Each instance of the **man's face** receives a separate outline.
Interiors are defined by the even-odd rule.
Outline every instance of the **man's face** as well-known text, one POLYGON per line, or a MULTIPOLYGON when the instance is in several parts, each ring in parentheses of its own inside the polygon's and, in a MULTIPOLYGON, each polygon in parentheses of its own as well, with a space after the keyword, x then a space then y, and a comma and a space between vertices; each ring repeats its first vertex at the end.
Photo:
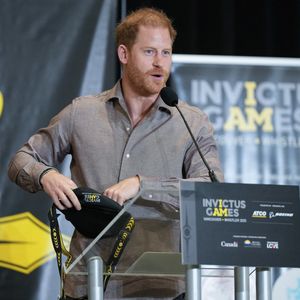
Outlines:
POLYGON ((172 54, 172 43, 168 29, 162 27, 140 26, 136 40, 131 49, 126 53, 128 54, 126 63, 124 66, 124 71, 123 76, 126 76, 127 81, 135 92, 143 96, 149 96, 157 94, 164 86, 168 78, 170 73, 172 54))

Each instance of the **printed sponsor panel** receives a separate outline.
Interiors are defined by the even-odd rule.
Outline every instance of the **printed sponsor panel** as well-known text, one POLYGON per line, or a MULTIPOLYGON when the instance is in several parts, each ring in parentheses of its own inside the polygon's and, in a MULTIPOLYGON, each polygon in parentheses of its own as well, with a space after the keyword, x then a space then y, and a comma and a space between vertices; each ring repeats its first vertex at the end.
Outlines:
POLYGON ((183 248, 188 249, 192 247, 190 240, 195 242, 199 248, 198 255, 201 264, 239 265, 245 266, 300 267, 300 261, 299 254, 300 250, 300 243, 297 238, 300 221, 299 189, 297 186, 253 184, 193 183, 195 188, 194 201, 194 207, 189 207, 192 201, 188 198, 184 200, 184 190, 182 194, 182 208, 187 211, 182 213, 185 228, 190 225, 189 236, 183 236, 184 241, 183 248), (198 229, 194 230, 185 215, 187 215, 196 225, 198 229))

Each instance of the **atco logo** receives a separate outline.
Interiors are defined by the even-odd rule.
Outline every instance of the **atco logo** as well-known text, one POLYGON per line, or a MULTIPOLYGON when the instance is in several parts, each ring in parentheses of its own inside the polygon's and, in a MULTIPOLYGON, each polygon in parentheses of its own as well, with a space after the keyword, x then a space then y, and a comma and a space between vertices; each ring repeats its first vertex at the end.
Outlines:
POLYGON ((270 249, 279 249, 279 243, 275 241, 267 241, 267 248, 270 249))
POLYGON ((254 211, 252 215, 253 218, 267 218, 267 212, 265 211, 254 211))
POLYGON ((280 217, 293 217, 294 214, 292 213, 285 213, 279 212, 273 213, 275 212, 270 212, 269 215, 270 220, 271 218, 280 217))
POLYGON ((229 242, 221 241, 221 247, 232 248, 236 248, 238 247, 238 243, 236 241, 232 242, 229 242))

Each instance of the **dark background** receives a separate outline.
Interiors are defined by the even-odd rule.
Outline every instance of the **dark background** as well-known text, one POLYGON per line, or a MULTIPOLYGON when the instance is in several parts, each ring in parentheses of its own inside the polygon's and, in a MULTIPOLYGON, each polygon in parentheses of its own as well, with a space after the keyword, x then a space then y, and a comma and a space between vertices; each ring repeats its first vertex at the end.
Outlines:
POLYGON ((274 0, 249 1, 243 0, 221 0, 217 1, 189 0, 182 1, 166 0, 149 1, 133 0, 124 1, 127 5, 127 11, 146 6, 154 7, 162 9, 171 18, 178 33, 174 46, 174 53, 181 54, 231 55, 254 56, 287 57, 300 57, 300 0, 288 0, 284 1, 274 0))
MULTIPOLYGON (((164 10, 174 21, 174 25, 178 32, 178 37, 174 45, 174 53, 183 54, 231 55, 258 56, 300 57, 299 40, 299 28, 300 0, 262 1, 228 0, 219 1, 187 0, 169 0, 151 1, 129 0, 0 0, 0 90, 4 98, 4 109, 0 119, 0 217, 12 216, 22 212, 30 212, 47 225, 47 213, 52 201, 43 193, 31 194, 25 192, 8 180, 6 172, 9 160, 21 145, 39 128, 46 125, 56 112, 80 94, 97 93, 112 86, 115 80, 115 69, 119 70, 116 61, 113 32, 115 27, 116 15, 121 7, 123 17, 126 13, 126 5, 128 11, 145 6, 156 7, 164 10)), ((0 298, 16 300, 50 300, 57 299, 59 284, 56 262, 53 258, 28 275, 14 271, 12 267, 2 266, 0 257, 0 298)), ((6 232, 1 226, 0 253, 7 254, 8 243, 3 237, 6 232)), ((19 247, 24 242, 17 233, 22 233, 22 228, 16 228, 16 232, 8 232, 19 247)))

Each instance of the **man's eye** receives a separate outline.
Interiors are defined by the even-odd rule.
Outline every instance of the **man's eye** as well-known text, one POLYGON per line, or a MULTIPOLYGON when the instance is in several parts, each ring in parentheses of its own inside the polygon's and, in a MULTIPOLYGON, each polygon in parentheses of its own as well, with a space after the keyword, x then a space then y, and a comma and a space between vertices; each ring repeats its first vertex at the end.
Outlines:
POLYGON ((162 53, 163 56, 170 56, 171 55, 171 51, 168 50, 164 50, 162 53))
POLYGON ((150 49, 146 49, 145 51, 144 49, 144 53, 147 55, 153 55, 154 51, 155 50, 150 49))

